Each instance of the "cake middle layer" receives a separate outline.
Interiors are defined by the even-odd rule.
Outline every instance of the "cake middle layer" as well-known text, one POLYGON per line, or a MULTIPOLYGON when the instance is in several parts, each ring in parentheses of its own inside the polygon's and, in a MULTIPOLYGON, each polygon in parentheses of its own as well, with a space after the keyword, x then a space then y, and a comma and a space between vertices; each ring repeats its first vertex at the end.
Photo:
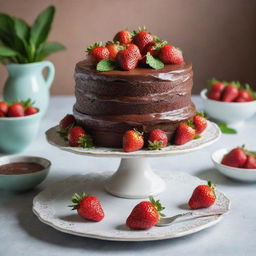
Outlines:
POLYGON ((122 147, 122 137, 125 131, 134 128, 143 131, 147 134, 151 129, 159 128, 167 132, 168 137, 171 137, 179 123, 192 118, 195 113, 195 107, 191 101, 192 77, 193 76, 191 63, 187 62, 180 65, 166 65, 162 70, 156 70, 145 68, 137 68, 129 72, 116 70, 105 72, 99 72, 86 61, 82 61, 76 65, 75 74, 76 87, 75 89, 76 103, 74 107, 74 115, 78 124, 83 126, 93 137, 95 145, 111 147, 122 147))

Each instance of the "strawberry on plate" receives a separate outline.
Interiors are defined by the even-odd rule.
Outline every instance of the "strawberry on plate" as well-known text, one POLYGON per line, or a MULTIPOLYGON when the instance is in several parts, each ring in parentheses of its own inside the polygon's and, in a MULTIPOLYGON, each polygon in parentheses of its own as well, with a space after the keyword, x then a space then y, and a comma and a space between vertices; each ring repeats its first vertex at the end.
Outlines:
POLYGON ((8 104, 6 102, 2 101, 0 103, 0 111, 5 114, 7 114, 8 110, 8 104))
POLYGON ((239 89, 238 91, 239 85, 238 83, 231 83, 233 84, 226 85, 226 86, 223 91, 222 93, 221 100, 221 101, 228 102, 232 102, 237 98, 239 94, 239 89))
POLYGON ((134 36, 132 42, 132 43, 137 45, 141 53, 144 54, 145 50, 146 47, 154 42, 154 37, 143 28, 144 29, 139 29, 138 31, 134 31, 134 36))
POLYGON ((87 48, 88 55, 92 63, 95 65, 100 61, 104 59, 108 59, 109 57, 109 51, 107 47, 103 46, 101 42, 97 43, 95 43, 91 45, 87 48))
POLYGON ((224 156, 221 162, 223 165, 227 165, 227 166, 240 168, 243 167, 246 162, 247 158, 245 148, 244 150, 244 146, 240 147, 238 147, 233 149, 228 153, 224 156))
POLYGON ((193 118, 193 123, 195 127, 196 134, 200 134, 206 129, 207 125, 207 121, 205 117, 204 113, 196 113, 196 114, 193 118))
POLYGON ((160 49, 159 53, 159 57, 161 61, 165 64, 173 64, 178 65, 184 62, 182 53, 180 49, 174 47, 174 46, 167 44, 160 49))
POLYGON ((59 127, 61 131, 66 131, 67 129, 72 127, 75 123, 75 119, 73 115, 69 114, 67 114, 59 123, 59 127))
POLYGON ((208 91, 207 97, 210 99, 218 101, 222 100, 221 99, 222 93, 225 87, 225 83, 217 80, 215 79, 213 79, 209 81, 210 87, 210 89, 208 91))
POLYGON ((83 193, 80 195, 76 193, 72 196, 72 203, 74 203, 68 207, 72 207, 72 210, 77 210, 78 215, 83 218, 89 220, 97 222, 101 221, 104 217, 104 212, 100 202, 96 197, 89 195, 85 195, 87 194, 83 193))
POLYGON ((126 221, 126 224, 130 229, 141 230, 149 229, 157 224, 161 216, 165 216, 160 212, 165 209, 161 204, 158 199, 156 202, 153 197, 148 198, 151 201, 143 201, 136 205, 128 217, 126 221))
POLYGON ((67 136, 68 142, 70 146, 75 147, 91 148, 93 147, 93 143, 92 139, 90 135, 86 134, 85 130, 82 127, 78 126, 74 126, 68 131, 68 135, 67 136))
POLYGON ((215 187, 217 185, 213 185, 209 180, 207 185, 200 185, 195 188, 191 197, 189 200, 188 204, 190 207, 192 209, 207 208, 214 204, 216 200, 215 187))
POLYGON ((155 129, 150 132, 148 140, 148 148, 152 150, 162 149, 163 148, 167 146, 168 142, 168 138, 166 134, 163 130, 159 129, 155 129))
POLYGON ((22 103, 13 103, 8 109, 7 116, 10 117, 23 117, 25 114, 25 109, 22 103))
POLYGON ((182 145, 194 139, 196 135, 196 131, 195 131, 193 123, 192 123, 189 121, 179 124, 176 130, 175 134, 174 143, 177 145, 182 145))
POLYGON ((123 148, 124 152, 131 152, 136 151, 142 148, 144 144, 144 142, 143 133, 141 133, 135 129, 126 131, 123 137, 123 148))
POLYGON ((130 44, 132 40, 132 34, 127 30, 122 30, 118 32, 114 37, 113 41, 119 41, 121 45, 122 44, 130 44))

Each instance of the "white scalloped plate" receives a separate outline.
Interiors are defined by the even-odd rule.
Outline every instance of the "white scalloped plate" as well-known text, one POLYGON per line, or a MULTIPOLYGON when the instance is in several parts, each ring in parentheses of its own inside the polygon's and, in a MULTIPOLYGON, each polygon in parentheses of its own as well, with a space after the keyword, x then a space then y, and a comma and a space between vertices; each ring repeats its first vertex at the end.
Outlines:
POLYGON ((53 127, 46 131, 46 136, 49 143, 63 150, 78 154, 82 154, 87 155, 99 157, 99 156, 108 157, 122 157, 126 158, 135 157, 155 157, 166 156, 176 154, 182 154, 191 152, 200 149, 209 145, 213 143, 219 139, 221 135, 221 133, 218 127, 215 123, 208 121, 208 125, 205 131, 201 134, 201 138, 192 141, 180 146, 173 145, 166 147, 161 150, 141 150, 133 152, 127 153, 123 152, 122 149, 114 148, 97 147, 93 149, 86 149, 78 147, 72 147, 68 146, 67 142, 62 139, 58 134, 58 126, 53 127))
MULTIPOLYGON (((104 181, 112 174, 107 171, 102 174, 91 173, 84 175, 80 175, 72 176, 49 187, 35 197, 33 201, 33 211, 41 221, 60 231, 79 236, 108 240, 121 241, 140 241, 159 240, 184 236, 197 232, 216 224, 222 219, 222 216, 203 217, 175 223, 167 227, 154 227, 148 230, 142 231, 138 231, 130 230, 126 227, 125 222, 133 207, 142 200, 134 199, 124 199, 112 196, 106 193, 103 188, 104 181), (83 191, 95 195, 101 200, 105 213, 105 218, 100 222, 96 223, 87 221, 79 217, 76 212, 67 207, 70 203, 71 196, 75 192, 81 192, 83 191)), ((169 216, 188 211, 187 206, 187 202, 193 190, 196 186, 205 182, 198 178, 182 172, 172 171, 159 171, 160 176, 167 182, 166 191, 155 198, 160 200, 166 208, 164 213, 169 216)), ((230 202, 228 198, 221 192, 217 190, 217 202, 210 208, 229 210, 230 202)))

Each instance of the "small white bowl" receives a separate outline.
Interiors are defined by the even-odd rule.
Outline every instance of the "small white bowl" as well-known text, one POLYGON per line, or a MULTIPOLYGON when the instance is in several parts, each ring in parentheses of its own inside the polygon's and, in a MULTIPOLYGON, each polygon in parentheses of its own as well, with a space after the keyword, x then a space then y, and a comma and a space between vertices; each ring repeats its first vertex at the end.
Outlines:
POLYGON ((203 101, 204 109, 204 110, 208 116, 213 118, 219 121, 224 122, 228 124, 236 124, 241 123, 253 116, 256 112, 256 100, 248 102, 239 103, 235 102, 224 102, 208 99, 207 94, 207 89, 203 89, 200 94, 203 101))
POLYGON ((252 182, 256 181, 256 169, 250 169, 240 168, 230 167, 226 165, 221 164, 221 162, 225 154, 226 154, 232 149, 221 149, 214 152, 211 157, 215 167, 224 175, 231 178, 242 181, 248 182, 252 182))

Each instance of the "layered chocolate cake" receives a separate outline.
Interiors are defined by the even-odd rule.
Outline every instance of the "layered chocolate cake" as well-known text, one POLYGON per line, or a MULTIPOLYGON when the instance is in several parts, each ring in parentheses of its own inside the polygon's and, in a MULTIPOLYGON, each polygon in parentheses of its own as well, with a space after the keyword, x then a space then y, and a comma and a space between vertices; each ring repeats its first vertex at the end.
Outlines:
POLYGON ((184 121, 191 119, 195 114, 195 107, 191 100, 191 92, 193 83, 192 78, 193 77, 192 66, 190 62, 184 62, 179 65, 173 65, 167 64, 163 68, 158 70, 138 67, 129 71, 114 70, 105 72, 99 72, 87 60, 77 63, 75 70, 75 77, 76 85, 75 90, 76 102, 73 110, 75 118, 78 124, 84 127, 92 136, 96 146, 115 147, 122 147, 122 137, 125 131, 136 128, 146 134, 153 129, 159 128, 165 131, 170 139, 171 138, 178 124, 184 121))

